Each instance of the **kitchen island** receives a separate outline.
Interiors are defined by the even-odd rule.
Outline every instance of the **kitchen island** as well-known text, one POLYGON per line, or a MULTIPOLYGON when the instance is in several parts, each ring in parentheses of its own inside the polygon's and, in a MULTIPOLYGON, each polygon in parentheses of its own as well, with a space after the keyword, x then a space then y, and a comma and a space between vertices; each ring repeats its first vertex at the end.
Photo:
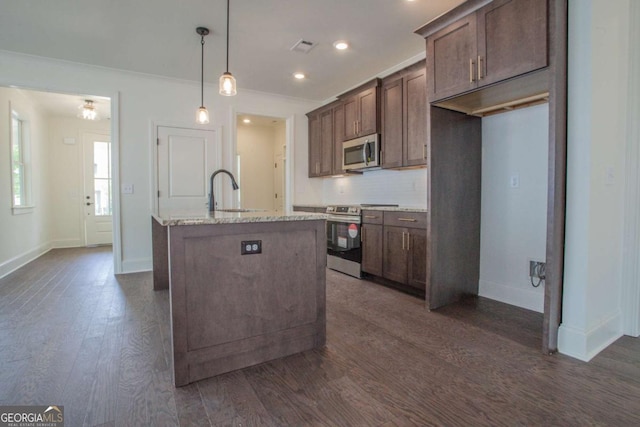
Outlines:
POLYGON ((326 255, 325 215, 320 214, 289 212, 217 212, 178 212, 152 217, 154 290, 170 289, 171 339, 173 351, 174 385, 181 386, 202 379, 325 345, 325 277, 326 255))

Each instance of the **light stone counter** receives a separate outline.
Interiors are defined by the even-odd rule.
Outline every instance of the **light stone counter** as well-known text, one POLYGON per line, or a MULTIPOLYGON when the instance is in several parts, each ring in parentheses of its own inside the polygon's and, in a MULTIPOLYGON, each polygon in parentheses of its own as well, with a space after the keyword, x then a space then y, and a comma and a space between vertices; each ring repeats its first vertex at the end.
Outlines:
POLYGON ((311 213, 307 212, 250 210, 243 212, 229 212, 220 210, 213 212, 204 211, 177 211, 159 215, 153 214, 153 218, 162 226, 182 226, 195 225, 218 224, 247 223, 273 222, 290 221, 300 221, 326 219, 327 215, 320 213, 311 213))
POLYGON ((374 210, 378 211, 401 212, 419 212, 419 213, 429 211, 425 208, 413 207, 398 206, 394 207, 388 206, 373 206, 369 207, 362 207, 362 210, 374 210))

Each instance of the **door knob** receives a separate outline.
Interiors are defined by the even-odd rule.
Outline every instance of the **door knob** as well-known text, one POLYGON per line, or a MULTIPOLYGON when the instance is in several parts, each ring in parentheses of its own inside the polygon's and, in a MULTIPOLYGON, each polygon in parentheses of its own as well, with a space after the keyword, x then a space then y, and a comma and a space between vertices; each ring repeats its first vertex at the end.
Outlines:
POLYGON ((93 204, 94 203, 88 202, 87 201, 86 205, 89 206, 93 204))

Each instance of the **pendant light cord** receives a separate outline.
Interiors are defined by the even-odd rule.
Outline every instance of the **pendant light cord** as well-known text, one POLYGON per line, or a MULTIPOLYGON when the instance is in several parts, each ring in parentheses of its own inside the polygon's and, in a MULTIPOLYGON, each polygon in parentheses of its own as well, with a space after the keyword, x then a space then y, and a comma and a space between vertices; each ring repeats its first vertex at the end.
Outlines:
POLYGON ((230 0, 227 0, 227 30, 226 45, 227 43, 226 50, 226 71, 228 74, 229 66, 229 19, 230 11, 229 13, 230 0))
POLYGON ((205 106, 204 105, 203 100, 203 79, 204 67, 203 63, 204 59, 204 35, 201 35, 201 107, 205 106))

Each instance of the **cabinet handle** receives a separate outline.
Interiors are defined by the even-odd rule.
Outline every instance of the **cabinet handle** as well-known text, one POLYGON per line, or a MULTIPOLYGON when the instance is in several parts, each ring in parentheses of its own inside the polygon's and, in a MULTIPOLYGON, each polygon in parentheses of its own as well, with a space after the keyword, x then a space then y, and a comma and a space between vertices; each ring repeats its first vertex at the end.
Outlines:
POLYGON ((364 215, 364 218, 371 219, 375 219, 379 217, 375 215, 374 215, 364 215))
POLYGON ((357 121, 354 121, 353 123, 353 127, 354 135, 357 135, 357 121))
POLYGON ((398 218, 398 221, 409 222, 417 222, 417 220, 413 218, 398 218))
POLYGON ((402 235, 402 250, 405 250, 405 233, 403 230, 402 235))
POLYGON ((477 61, 478 79, 479 80, 481 80, 483 78, 482 67, 483 58, 480 56, 478 56, 477 61))
POLYGON ((426 144, 424 144, 423 147, 423 159, 426 159, 426 144))
POLYGON ((410 234, 411 233, 407 232, 407 246, 406 250, 409 251, 410 249, 410 234))
POLYGON ((365 227, 363 226, 361 226, 361 241, 364 242, 365 240, 365 227))
POLYGON ((320 162, 316 162, 316 168, 315 166, 316 172, 316 174, 319 174, 320 172, 320 162))
POLYGON ((472 58, 470 58, 469 63, 469 69, 470 83, 473 83, 474 81, 474 62, 472 58))

